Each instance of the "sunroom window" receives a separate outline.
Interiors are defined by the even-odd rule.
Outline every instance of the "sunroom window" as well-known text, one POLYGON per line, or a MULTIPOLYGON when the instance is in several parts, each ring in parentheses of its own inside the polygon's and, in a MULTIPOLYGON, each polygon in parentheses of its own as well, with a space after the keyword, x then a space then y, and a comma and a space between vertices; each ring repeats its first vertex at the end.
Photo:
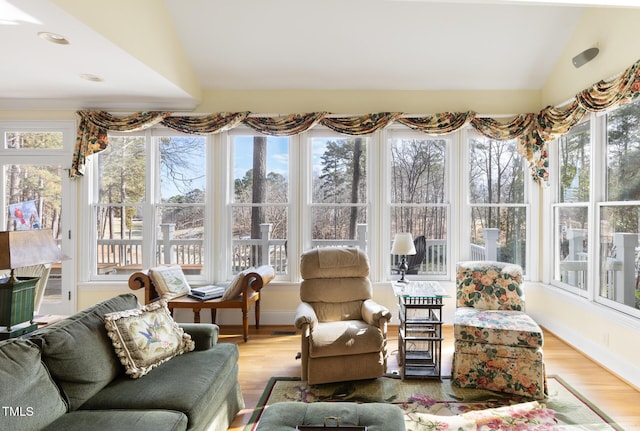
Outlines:
POLYGON ((494 260, 519 264, 526 270, 528 210, 527 198, 525 194, 525 161, 518 153, 516 140, 501 141, 475 135, 469 138, 469 162, 468 181, 470 216, 470 256, 472 260, 494 260))
POLYGON ((97 191, 94 203, 95 237, 96 242, 93 275, 127 275, 144 268, 166 264, 179 264, 188 275, 201 275, 210 261, 205 245, 206 163, 206 137, 171 135, 160 132, 155 135, 149 131, 141 134, 109 135, 109 146, 97 155, 97 191))
POLYGON ((311 207, 310 220, 305 225, 311 232, 311 247, 343 245, 355 246, 366 250, 367 236, 367 202, 368 178, 367 171, 368 137, 342 137, 313 135, 310 139, 312 151, 311 207))
POLYGON ((603 180, 605 187, 605 200, 599 204, 599 284, 597 294, 598 300, 617 308, 639 314, 640 302, 639 278, 640 266, 640 253, 638 237, 640 230, 640 101, 634 101, 606 114, 606 175, 603 180))
POLYGON ((278 274, 286 274, 288 270, 288 257, 287 253, 289 214, 289 138, 283 137, 252 135, 231 135, 233 154, 233 172, 231 216, 232 222, 230 263, 232 272, 236 273, 249 267, 265 264, 271 264, 278 274))
POLYGON ((557 149, 558 170, 556 188, 556 202, 553 206, 554 236, 554 280, 561 283, 563 287, 581 294, 585 294, 588 288, 588 275, 591 260, 588 253, 590 184, 591 166, 591 142, 590 121, 584 121, 558 140, 557 149))
MULTIPOLYGON (((447 274, 449 202, 447 183, 448 166, 447 145, 451 145, 447 139, 428 137, 424 135, 404 134, 396 132, 390 136, 389 142, 391 170, 390 201, 390 230, 391 236, 387 251, 391 250, 391 241, 399 231, 411 233, 417 253, 407 257, 408 270, 407 275, 414 275, 418 278, 438 275, 442 276, 447 274)), ((391 269, 393 273, 397 271, 399 256, 392 255, 391 269)))

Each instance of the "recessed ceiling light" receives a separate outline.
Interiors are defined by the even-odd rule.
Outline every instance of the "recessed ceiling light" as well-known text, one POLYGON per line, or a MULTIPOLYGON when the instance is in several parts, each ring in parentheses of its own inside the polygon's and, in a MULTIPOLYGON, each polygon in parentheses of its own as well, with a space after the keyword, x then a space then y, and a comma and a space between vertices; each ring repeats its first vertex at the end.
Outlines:
POLYGON ((69 44, 69 41, 64 37, 58 34, 49 32, 39 32, 38 35, 42 39, 53 43, 65 45, 69 44))
POLYGON ((92 74, 87 73, 83 73, 78 76, 83 79, 94 82, 102 82, 103 80, 103 78, 99 76, 92 74))

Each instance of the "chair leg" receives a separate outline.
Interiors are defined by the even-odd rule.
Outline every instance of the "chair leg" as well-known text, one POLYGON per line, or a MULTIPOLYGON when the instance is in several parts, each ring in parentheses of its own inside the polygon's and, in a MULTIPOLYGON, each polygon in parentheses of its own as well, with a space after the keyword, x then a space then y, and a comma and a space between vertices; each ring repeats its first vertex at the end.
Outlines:
POLYGON ((249 327, 249 323, 248 314, 247 310, 243 309, 242 312, 243 316, 242 317, 243 323, 243 327, 244 341, 247 342, 248 338, 249 327))
POLYGON ((255 304, 255 325, 256 329, 259 329, 260 321, 260 300, 258 299, 255 304))

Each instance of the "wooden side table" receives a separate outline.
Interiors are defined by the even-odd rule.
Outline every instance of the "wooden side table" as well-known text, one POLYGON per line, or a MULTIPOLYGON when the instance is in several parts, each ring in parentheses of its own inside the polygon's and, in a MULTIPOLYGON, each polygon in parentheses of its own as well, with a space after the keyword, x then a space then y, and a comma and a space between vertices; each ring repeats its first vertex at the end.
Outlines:
POLYGON ((398 339, 398 362, 402 367, 402 378, 431 379, 441 379, 441 347, 443 338, 442 333, 442 313, 443 299, 447 294, 437 282, 411 282, 407 284, 393 284, 394 292, 398 299, 400 325, 398 339))
MULTIPOLYGON (((192 310, 194 314, 194 323, 200 323, 200 314, 202 309, 210 309, 212 322, 216 323, 217 308, 240 309, 242 313, 243 336, 245 343, 248 339, 249 331, 249 323, 248 312, 251 305, 255 303, 255 326, 259 329, 260 319, 260 300, 261 290, 275 278, 274 268, 268 265, 263 265, 244 275, 242 282, 242 296, 228 300, 216 299, 201 301, 187 296, 177 297, 166 302, 170 311, 179 308, 192 310)), ((132 274, 129 279, 129 287, 133 290, 144 289, 145 295, 145 304, 161 299, 147 271, 140 271, 132 274)))

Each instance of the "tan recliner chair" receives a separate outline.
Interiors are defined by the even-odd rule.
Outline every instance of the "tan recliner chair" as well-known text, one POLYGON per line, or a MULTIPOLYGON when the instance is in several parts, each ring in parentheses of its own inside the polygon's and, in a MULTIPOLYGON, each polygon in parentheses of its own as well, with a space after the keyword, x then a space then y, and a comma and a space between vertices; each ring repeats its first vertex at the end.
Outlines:
POLYGON ((301 303, 296 311, 295 326, 302 331, 301 340, 302 379, 309 384, 315 384, 377 378, 386 373, 387 345, 387 326, 391 316, 390 311, 372 300, 372 288, 369 279, 369 265, 367 254, 356 248, 331 247, 310 250, 302 255, 300 268, 302 279, 300 290, 301 303))

